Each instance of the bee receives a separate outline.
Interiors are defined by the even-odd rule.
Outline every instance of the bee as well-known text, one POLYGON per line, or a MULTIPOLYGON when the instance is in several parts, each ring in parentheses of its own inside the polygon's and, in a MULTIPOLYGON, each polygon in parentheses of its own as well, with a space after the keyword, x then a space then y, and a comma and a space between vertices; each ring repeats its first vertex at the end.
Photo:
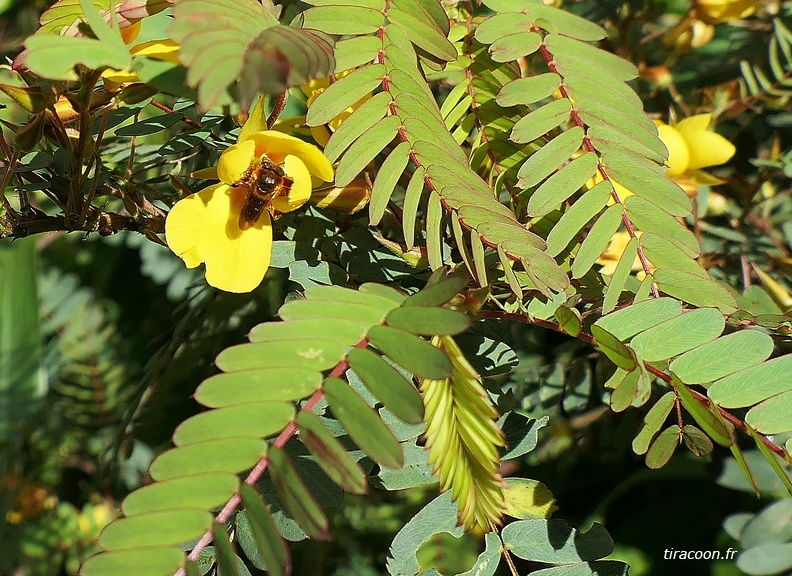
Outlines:
POLYGON ((245 230, 253 226, 260 218, 264 210, 268 211, 273 220, 277 219, 283 214, 274 208, 271 201, 276 198, 288 196, 294 181, 287 176, 282 168, 272 162, 265 153, 259 161, 247 169, 240 179, 231 186, 236 187, 242 186, 246 188, 246 197, 240 213, 238 224, 241 230, 245 230))

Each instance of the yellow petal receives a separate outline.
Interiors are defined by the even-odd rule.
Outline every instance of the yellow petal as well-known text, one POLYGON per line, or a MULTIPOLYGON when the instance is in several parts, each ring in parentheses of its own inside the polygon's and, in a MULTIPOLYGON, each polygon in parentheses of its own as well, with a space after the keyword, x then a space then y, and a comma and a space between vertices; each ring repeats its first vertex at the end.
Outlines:
MULTIPOLYGON (((736 150, 733 144, 721 135, 709 130, 698 130, 700 123, 691 123, 686 125, 684 121, 679 123, 677 127, 687 143, 690 154, 688 169, 697 169, 720 165, 731 159, 736 150)), ((687 120, 692 120, 698 117, 693 117, 687 120)), ((710 116, 707 114, 699 116, 710 116)))
POLYGON ((266 95, 261 95, 250 112, 248 118, 243 125, 238 136, 238 141, 246 140, 249 133, 263 131, 267 129, 267 117, 265 107, 266 95))
POLYGON ((287 153, 296 156, 304 163, 310 173, 327 182, 332 181, 334 177, 334 171, 329 161, 319 148, 295 137, 276 131, 262 131, 248 134, 240 144, 248 142, 255 142, 255 155, 267 154, 276 164, 282 162, 287 153))
POLYGON ((712 121, 712 115, 709 113, 705 113, 692 116, 682 120, 675 124, 675 128, 682 134, 687 134, 706 131, 709 127, 712 121))
POLYGON ((758 0, 697 0, 696 3, 697 14, 704 20, 713 24, 721 23, 748 17, 754 12, 758 4, 758 0))
POLYGON ((725 183, 726 181, 708 173, 702 170, 689 170, 685 175, 686 179, 693 183, 696 186, 713 186, 725 183))
POLYGON ((139 44, 131 48, 130 53, 134 55, 143 56, 158 60, 171 62, 176 64, 180 64, 178 57, 179 45, 173 41, 168 39, 162 40, 155 40, 139 44))
POLYGON ((245 140, 229 147, 222 153, 218 162, 217 171, 217 175, 221 181, 227 184, 233 184, 242 177, 244 173, 252 164, 260 159, 260 153, 256 154, 256 143, 252 140, 245 140))
POLYGON ((245 199, 245 191, 222 184, 216 184, 181 200, 172 208, 166 220, 166 240, 171 250, 184 260, 187 268, 195 268, 201 263, 206 263, 206 279, 209 284, 222 290, 239 293, 250 292, 260 284, 269 266, 272 246, 272 233, 269 215, 265 210, 257 223, 243 231, 238 226, 239 215, 245 199))
POLYGON ((216 165, 211 167, 203 168, 190 173, 190 177, 200 179, 206 179, 219 180, 218 174, 216 165))
POLYGON ((272 204, 275 209, 283 213, 295 210, 303 205, 310 198, 312 189, 311 176, 304 163, 298 157, 291 155, 287 155, 284 160, 283 167, 284 171, 293 181, 292 187, 287 197, 279 197, 272 200, 272 204))
POLYGON ((118 85, 126 83, 131 83, 139 81, 138 75, 134 72, 122 70, 108 69, 103 70, 101 77, 106 81, 118 85))
POLYGON ((686 141, 676 127, 660 123, 658 126, 658 134, 669 152, 669 157, 666 163, 669 168, 667 175, 670 179, 681 174, 688 168, 690 152, 686 141))

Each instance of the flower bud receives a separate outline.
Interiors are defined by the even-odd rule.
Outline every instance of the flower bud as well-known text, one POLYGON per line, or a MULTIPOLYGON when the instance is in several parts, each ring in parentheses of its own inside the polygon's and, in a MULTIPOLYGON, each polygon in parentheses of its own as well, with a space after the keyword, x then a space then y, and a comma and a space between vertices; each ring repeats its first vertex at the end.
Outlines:
POLYGON ((353 214, 363 209, 370 200, 371 190, 363 179, 356 179, 346 186, 314 190, 309 201, 316 206, 322 208, 328 208, 338 212, 353 214))

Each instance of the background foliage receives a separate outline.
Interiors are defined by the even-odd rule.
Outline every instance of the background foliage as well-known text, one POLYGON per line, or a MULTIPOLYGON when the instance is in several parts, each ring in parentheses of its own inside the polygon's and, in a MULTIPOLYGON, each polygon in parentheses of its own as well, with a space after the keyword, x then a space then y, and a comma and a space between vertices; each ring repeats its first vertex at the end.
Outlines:
POLYGON ((183 565, 188 574, 508 574, 646 574, 784 574, 792 570, 790 518, 792 240, 790 109, 792 54, 791 7, 785 2, 595 2, 372 0, 349 2, 124 2, 61 0, 53 5, 24 1, 1 3, 3 48, 14 63, 2 68, 4 201, 0 215, 0 574, 170 574, 183 565), (246 119, 261 128, 272 109, 274 127, 318 144, 336 167, 335 192, 316 191, 310 205, 277 220, 270 269, 261 287, 243 296, 213 290, 163 244, 164 217, 180 196, 202 188, 191 173, 214 165, 246 119), (707 113, 737 151, 727 164, 668 177, 662 165, 670 156, 655 127, 707 113), (666 550, 739 550, 736 560, 668 560, 666 550), (179 44, 178 62, 135 52, 145 42, 169 38, 179 44), (100 75, 106 67, 133 73, 121 84, 100 75))

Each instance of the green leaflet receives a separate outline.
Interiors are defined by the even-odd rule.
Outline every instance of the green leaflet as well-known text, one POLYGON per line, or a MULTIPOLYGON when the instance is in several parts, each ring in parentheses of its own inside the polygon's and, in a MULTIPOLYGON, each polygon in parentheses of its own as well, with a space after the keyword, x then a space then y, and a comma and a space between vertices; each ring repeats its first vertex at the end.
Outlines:
POLYGON ((291 557, 289 548, 281 537, 261 495, 251 486, 243 484, 240 492, 245 511, 237 515, 237 525, 240 526, 244 521, 248 524, 257 550, 265 562, 267 571, 274 576, 286 576, 290 571, 290 565, 291 557))
MULTIPOLYGON (((376 123, 363 133, 349 148, 343 156, 336 170, 336 186, 347 186, 396 136, 401 123, 397 116, 387 116, 376 123)), ((402 171, 406 165, 407 157, 406 152, 401 152, 394 158, 393 163, 403 162, 402 171)), ((388 172, 382 172, 382 169, 390 167, 384 165, 378 175, 387 176, 388 172)))
POLYGON ((315 318, 336 318, 356 322, 362 327, 367 328, 372 325, 379 324, 387 312, 361 303, 308 300, 296 300, 287 303, 279 309, 278 315, 285 321, 300 320, 309 320, 315 318))
POLYGON ((561 520, 529 519, 508 524, 502 531, 501 536, 504 543, 518 557, 536 562, 556 564, 569 564, 592 561, 609 555, 613 550, 614 544, 604 528, 596 522, 586 533, 580 533, 561 520))
POLYGON ((238 485, 238 479, 233 474, 221 473, 209 473, 189 476, 151 484, 138 489, 125 498, 122 505, 122 510, 126 516, 133 516, 144 513, 170 509, 189 508, 197 508, 207 510, 220 506, 236 493, 238 485))
POLYGON ((369 341, 394 361, 417 376, 437 379, 447 377, 451 369, 450 363, 446 355, 419 337, 385 326, 373 326, 368 333, 369 341))
POLYGON ((596 66, 606 73, 623 82, 631 80, 638 76, 638 69, 630 62, 618 56, 591 45, 590 43, 580 41, 560 34, 550 34, 545 37, 544 42, 550 52, 555 55, 562 53, 573 55, 573 57, 585 62, 587 66, 596 66))
MULTIPOLYGON (((379 169, 371 193, 371 199, 369 205, 369 221, 372 226, 378 224, 384 213, 398 181, 405 169, 409 160, 410 146, 408 142, 400 142, 390 153, 379 169)), ((363 136, 358 142, 365 141, 363 136)))
POLYGON ((708 277, 704 278, 698 274, 692 274, 686 271, 669 269, 660 269, 655 271, 654 278, 660 291, 685 301, 697 306, 716 306, 724 313, 733 313, 737 308, 736 301, 729 291, 724 287, 708 277))
POLYGON ((580 278, 588 272, 605 249, 613 235, 618 229, 621 224, 624 207, 620 204, 614 204, 606 209, 602 216, 596 221, 587 235, 576 255, 572 265, 572 272, 573 278, 580 278))
POLYGON ((194 396, 197 401, 210 408, 229 406, 243 402, 270 401, 270 402, 299 400, 308 396, 320 387, 322 380, 321 374, 315 370, 304 368, 265 368, 252 371, 245 371, 220 374, 210 377, 199 386, 194 396))
POLYGON ((517 143, 526 143, 531 142, 542 136, 569 118, 569 114, 571 110, 571 105, 568 99, 559 99, 544 105, 522 118, 515 124, 510 136, 511 140, 517 143))
POLYGON ((632 195, 624 201, 626 212, 637 229, 647 232, 653 232, 672 242, 692 258, 698 257, 700 250, 698 242, 692 232, 679 222, 669 213, 656 205, 637 195, 632 195))
POLYGON ((423 307, 434 306, 441 306, 451 300, 464 287, 466 280, 463 276, 455 275, 443 279, 441 282, 429 285, 422 290, 410 296, 404 301, 403 306, 419 306, 423 307))
MULTIPOLYGON (((664 163, 667 158, 668 153, 663 145, 663 152, 659 153, 657 149, 649 146, 615 128, 603 123, 599 123, 593 126, 589 126, 587 133, 589 140, 596 150, 604 154, 610 152, 623 150, 626 148, 634 154, 639 154, 659 164, 664 163)), ((597 85, 585 87, 594 89, 597 85)))
POLYGON ((108 525, 102 532, 98 542, 105 550, 118 550, 149 547, 155 547, 163 545, 179 545, 199 537, 212 526, 213 516, 207 511, 190 509, 151 512, 121 519, 108 525), (157 531, 148 531, 144 528, 152 525, 157 527, 157 531))
POLYGON ((222 571, 225 576, 240 576, 240 572, 238 566, 238 559, 234 551, 234 548, 230 541, 224 525, 215 521, 212 526, 214 552, 218 568, 218 572, 222 571))
POLYGON ((470 321, 466 315, 449 309, 432 307, 425 308, 414 306, 408 306, 393 309, 386 318, 386 324, 391 327, 414 334, 423 335, 454 335, 466 331, 470 325, 470 321))
POLYGON ((424 188, 424 180, 425 168, 419 167, 413 172, 406 190, 403 203, 402 222, 404 236, 407 249, 410 250, 415 246, 415 225, 418 219, 417 213, 424 188))
POLYGON ((171 449, 161 454, 152 462, 149 473, 156 480, 166 480, 199 473, 216 472, 238 473, 251 467, 266 454, 266 443, 262 440, 251 438, 234 438, 228 439, 210 440, 182 447, 171 449))
POLYGON ((418 424, 423 421, 424 413, 424 406, 414 385, 409 381, 398 371, 378 355, 367 349, 356 348, 350 351, 348 358, 350 366, 379 401, 399 418, 411 424, 418 424))
POLYGON ((582 145, 584 133, 582 128, 575 126, 561 133, 528 157, 519 170, 517 186, 524 189, 533 187, 550 175, 556 168, 568 160, 582 145))
POLYGON ((723 316, 717 309, 708 308, 694 310, 663 322, 635 336, 630 343, 631 348, 644 360, 650 362, 666 360, 713 340, 719 336, 723 330, 725 323, 723 316))
POLYGON ((184 564, 184 552, 177 548, 155 547, 141 549, 105 552, 91 557, 85 561, 80 570, 80 574, 86 576, 102 576, 108 574, 112 574, 120 576, 170 576, 184 564))
POLYGON ((24 63, 33 72, 45 78, 57 80, 74 80, 78 78, 72 69, 80 63, 92 69, 101 69, 107 67, 118 69, 129 69, 131 65, 131 56, 122 38, 117 22, 117 13, 112 11, 113 25, 108 25, 90 0, 80 0, 80 18, 88 24, 97 39, 68 36, 36 34, 28 38, 25 43, 26 52, 24 56, 24 63))
POLYGON ((305 338, 300 340, 294 340, 244 344, 230 347, 221 352, 216 359, 216 364, 221 370, 228 372, 277 367, 288 367, 295 366, 318 371, 330 369, 343 358, 346 345, 337 341, 321 340, 305 338))
POLYGON ((722 446, 726 446, 731 447, 735 442, 733 436, 734 430, 733 425, 722 419, 718 413, 716 407, 706 407, 701 405, 695 398, 685 385, 681 383, 677 377, 672 373, 672 381, 682 404, 688 412, 713 440, 722 446))
POLYGON ((327 540, 329 526, 327 518, 319 505, 309 491, 300 475, 296 471, 293 464, 283 450, 272 446, 268 453, 270 464, 270 474, 279 496, 286 509, 302 529, 312 538, 320 540, 327 540))
POLYGON ((442 267, 443 263, 443 249, 442 245, 443 225, 443 210, 439 194, 430 194, 428 199, 425 219, 426 221, 426 248, 428 261, 430 268, 435 269, 442 267))
POLYGON ((652 232, 646 232, 640 236, 640 244, 643 249, 648 261, 658 269, 666 269, 671 268, 702 277, 703 278, 709 280, 708 274, 699 264, 696 260, 692 260, 684 251, 672 242, 652 232))
POLYGON ((304 338, 308 336, 315 337, 321 340, 338 339, 351 344, 362 340, 365 335, 365 329, 358 324, 351 321, 332 318, 322 318, 313 320, 295 320, 288 322, 267 322, 255 326, 248 335, 251 342, 271 342, 281 340, 292 340, 304 338))
POLYGON ((173 436, 174 445, 182 446, 215 438, 249 437, 262 438, 276 434, 282 430, 294 416, 294 408, 290 403, 258 402, 249 402, 244 404, 206 411, 191 417, 180 424, 176 429, 173 436))
POLYGON ((638 238, 631 238, 621 256, 614 272, 611 277, 606 290, 602 309, 604 314, 611 312, 615 307, 629 277, 637 254, 638 242, 638 238))
POLYGON ((784 433, 792 430, 792 389, 771 397, 752 408, 746 415, 745 422, 762 434, 775 434, 784 433))
POLYGON ((368 486, 365 474, 358 463, 352 458, 342 444, 327 429, 318 417, 313 413, 303 410, 298 415, 296 420, 301 440, 313 455, 316 461, 328 477, 348 492, 360 495, 365 494, 368 486))
POLYGON ((388 20, 400 27, 409 35, 411 41, 419 48, 431 55, 443 61, 451 61, 456 59, 457 51, 447 38, 445 33, 437 29, 415 15, 392 6, 388 11, 388 20))
POLYGON ((533 217, 541 217, 566 200, 586 183, 595 173, 598 163, 598 156, 588 151, 561 168, 541 185, 531 196, 528 203, 528 216, 533 217))
POLYGON ((612 185, 606 181, 598 184, 586 192, 567 210, 553 228, 547 238, 547 253, 553 257, 560 254, 589 221, 599 214, 611 195, 612 185))
POLYGON ((542 37, 539 33, 533 32, 518 32, 497 38, 489 47, 489 52, 493 60, 497 62, 508 62, 524 56, 529 55, 537 51, 542 43, 542 37))
POLYGON ((792 355, 780 357, 733 374, 717 381, 711 385, 708 391, 709 398, 721 406, 730 408, 750 406, 777 394, 788 391, 790 387, 789 373, 792 368, 792 355))
POLYGON ((760 363, 767 359, 772 353, 774 346, 772 338, 759 330, 747 329, 725 336, 689 351, 675 359, 668 368, 685 384, 705 384, 719 379, 738 371, 760 363))
POLYGON ((670 413, 674 405, 675 395, 673 391, 669 391, 658 400, 645 415, 643 424, 638 434, 632 442, 632 446, 633 450, 636 454, 641 455, 646 453, 653 439, 660 429, 670 413))
POLYGON ((306 123, 311 126, 316 126, 328 123, 342 112, 379 86, 385 73, 385 67, 380 64, 373 64, 359 69, 333 83, 317 97, 306 114, 306 123))
POLYGON ((660 469, 668 463, 680 442, 681 436, 681 430, 678 425, 674 424, 662 431, 657 437, 651 445, 646 455, 646 463, 649 468, 654 469, 660 469))
POLYGON ((375 58, 378 51, 381 46, 381 41, 375 36, 360 36, 346 39, 340 41, 335 44, 335 54, 336 64, 335 73, 338 74, 349 69, 361 66, 369 63, 375 58))
POLYGON ((375 33, 384 23, 384 15, 380 9, 358 5, 346 5, 342 11, 333 5, 320 5, 309 9, 302 13, 302 26, 305 28, 321 30, 327 34, 346 35, 359 35, 375 33))
POLYGON ((344 151, 365 132, 386 115, 387 111, 387 106, 391 101, 391 95, 385 91, 373 96, 362 104, 345 120, 331 136, 324 150, 325 154, 331 162, 337 161, 344 151))
POLYGON ((370 456, 382 465, 392 468, 399 468, 403 462, 402 448, 396 439, 374 410, 368 406, 365 402, 345 381, 335 378, 330 378, 325 381, 325 393, 334 415, 343 426, 355 443, 370 456))
POLYGON ((597 344, 614 364, 626 371, 631 371, 635 369, 637 365, 635 354, 616 337, 607 331, 596 322, 592 327, 592 333, 597 340, 597 344))
POLYGON ((595 324, 620 340, 625 341, 639 333, 681 314, 682 308, 680 301, 669 298, 659 298, 646 300, 600 318, 595 324))

